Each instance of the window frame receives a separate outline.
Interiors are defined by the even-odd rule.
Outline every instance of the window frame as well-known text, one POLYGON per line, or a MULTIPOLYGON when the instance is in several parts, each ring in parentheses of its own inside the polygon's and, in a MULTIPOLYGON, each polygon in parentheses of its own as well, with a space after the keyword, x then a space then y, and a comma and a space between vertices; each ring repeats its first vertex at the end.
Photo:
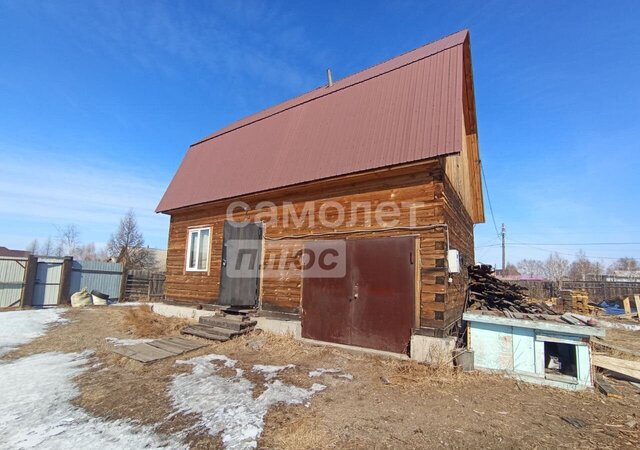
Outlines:
POLYGON ((210 267, 211 251, 211 237, 212 231, 210 226, 208 227, 194 227, 188 229, 187 238, 187 250, 185 258, 185 271, 190 272, 208 272, 210 267), (198 269, 198 265, 200 256, 200 248, 201 240, 200 233, 205 230, 208 230, 209 236, 207 249, 207 253, 206 267, 203 269, 198 269), (192 234, 197 234, 194 263, 195 263, 193 269, 189 266, 192 247, 192 234))

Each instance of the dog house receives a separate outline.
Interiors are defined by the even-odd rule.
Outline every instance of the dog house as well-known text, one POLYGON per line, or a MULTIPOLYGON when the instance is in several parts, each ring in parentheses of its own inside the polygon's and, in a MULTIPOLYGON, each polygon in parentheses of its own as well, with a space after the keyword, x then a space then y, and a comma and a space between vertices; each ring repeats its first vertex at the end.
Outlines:
POLYGON ((603 337, 606 330, 580 323, 576 319, 573 324, 563 321, 562 316, 548 316, 488 311, 472 311, 464 313, 463 318, 468 324, 468 348, 473 351, 475 368, 492 371, 500 371, 525 381, 574 390, 593 387, 593 379, 591 371, 591 361, 590 338, 594 336, 603 337))

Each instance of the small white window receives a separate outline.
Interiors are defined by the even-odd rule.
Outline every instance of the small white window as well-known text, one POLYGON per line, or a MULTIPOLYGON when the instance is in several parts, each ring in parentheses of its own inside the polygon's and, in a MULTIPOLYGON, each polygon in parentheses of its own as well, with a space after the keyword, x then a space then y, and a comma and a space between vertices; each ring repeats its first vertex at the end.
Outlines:
POLYGON ((209 249, 210 228, 201 228, 199 229, 193 229, 189 230, 189 236, 187 254, 187 270, 192 271, 208 271, 209 249))

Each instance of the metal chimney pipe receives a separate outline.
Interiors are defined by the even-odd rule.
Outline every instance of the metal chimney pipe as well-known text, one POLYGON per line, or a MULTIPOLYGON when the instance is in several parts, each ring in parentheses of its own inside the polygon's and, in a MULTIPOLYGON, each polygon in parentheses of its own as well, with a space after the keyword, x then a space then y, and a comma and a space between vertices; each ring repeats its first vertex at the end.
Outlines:
POLYGON ((330 68, 327 69, 328 87, 332 87, 333 85, 333 83, 332 72, 330 68))

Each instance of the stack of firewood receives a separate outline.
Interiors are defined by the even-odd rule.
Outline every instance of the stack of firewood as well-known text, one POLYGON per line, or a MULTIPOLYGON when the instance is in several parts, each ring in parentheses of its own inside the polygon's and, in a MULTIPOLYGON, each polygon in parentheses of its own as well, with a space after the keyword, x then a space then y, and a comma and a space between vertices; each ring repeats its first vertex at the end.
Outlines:
POLYGON ((507 311, 519 313, 540 314, 556 314, 551 308, 543 303, 531 303, 527 301, 526 288, 499 279, 494 276, 492 266, 488 265, 475 265, 468 268, 469 279, 467 293, 468 297, 467 304, 469 310, 502 311, 507 311))

